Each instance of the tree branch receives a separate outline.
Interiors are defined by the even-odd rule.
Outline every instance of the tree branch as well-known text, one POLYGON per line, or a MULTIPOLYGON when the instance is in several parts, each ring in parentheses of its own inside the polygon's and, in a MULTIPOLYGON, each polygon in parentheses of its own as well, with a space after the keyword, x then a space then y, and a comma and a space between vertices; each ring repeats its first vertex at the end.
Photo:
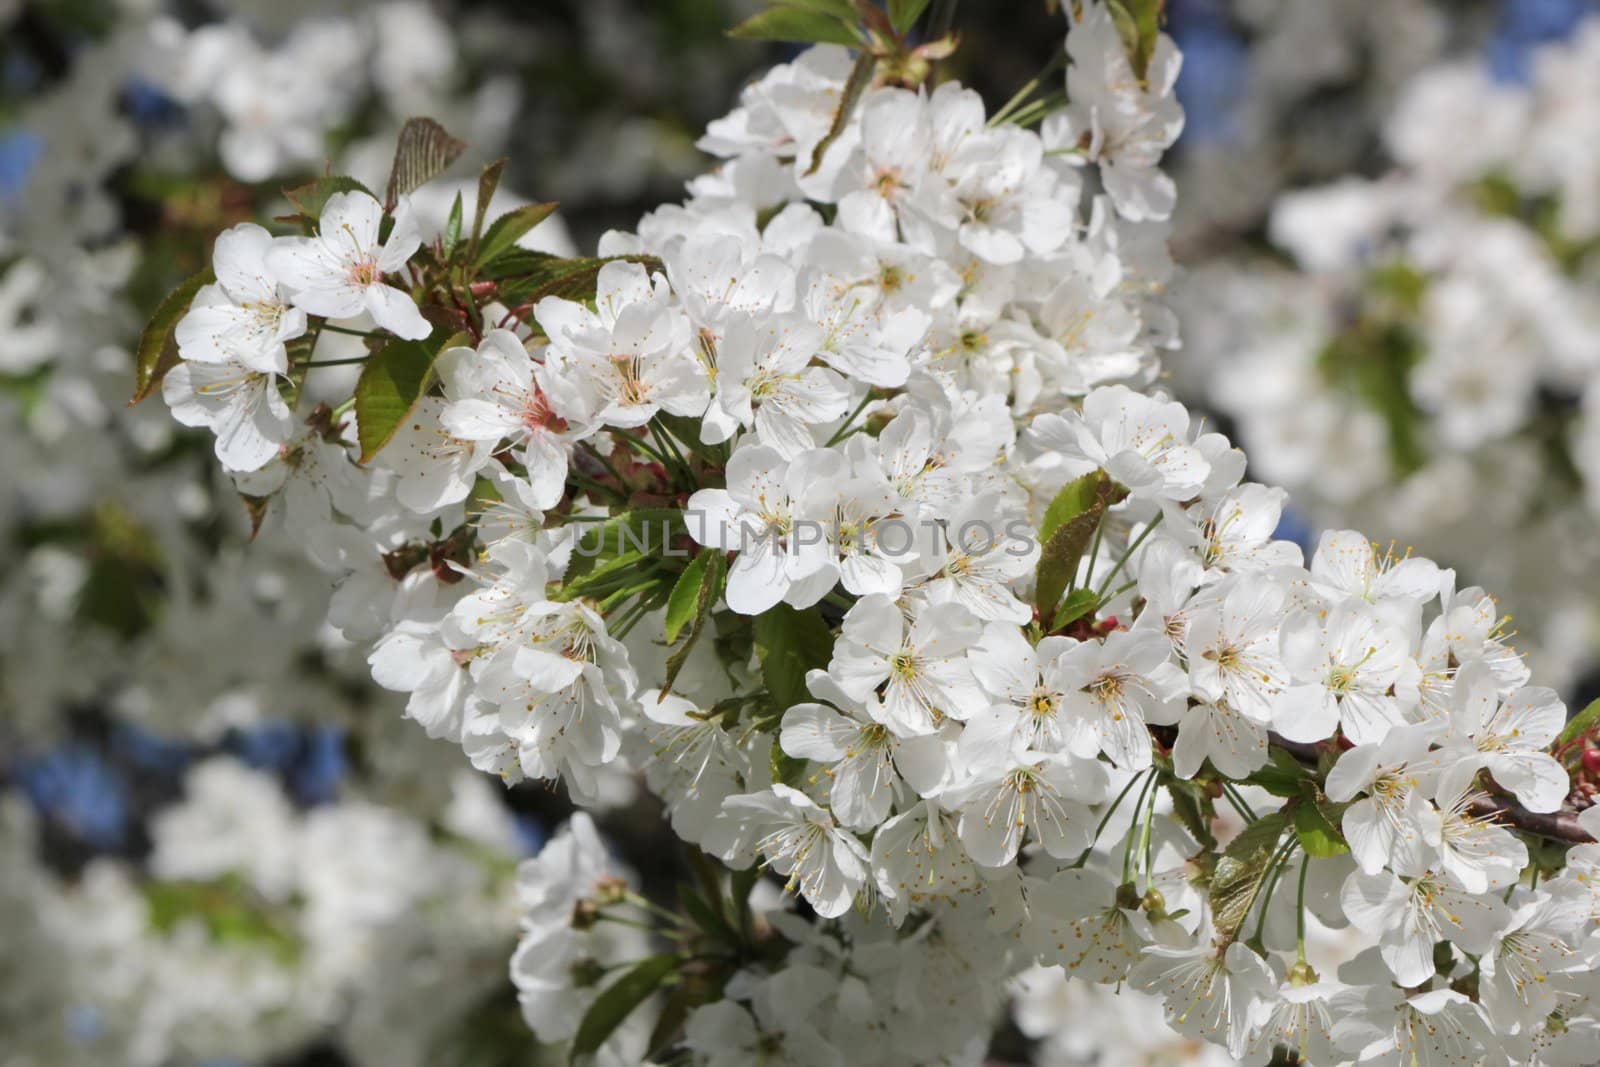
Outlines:
POLYGON ((1535 813, 1527 810, 1510 798, 1496 795, 1482 797, 1469 803, 1468 812, 1475 816, 1493 818, 1497 821, 1527 833, 1570 844, 1586 844, 1595 841, 1579 824, 1576 812, 1564 809, 1551 813, 1535 813))
MULTIPOLYGON (((1470 802, 1467 810, 1471 815, 1481 818, 1491 818, 1502 824, 1529 834, 1570 844, 1587 844, 1595 841, 1580 825, 1575 810, 1565 809, 1550 813, 1531 812, 1510 797, 1490 794, 1470 802)), ((1300 762, 1313 767, 1317 765, 1320 754, 1318 745, 1288 741, 1275 733, 1269 733, 1269 744, 1287 752, 1300 762)))

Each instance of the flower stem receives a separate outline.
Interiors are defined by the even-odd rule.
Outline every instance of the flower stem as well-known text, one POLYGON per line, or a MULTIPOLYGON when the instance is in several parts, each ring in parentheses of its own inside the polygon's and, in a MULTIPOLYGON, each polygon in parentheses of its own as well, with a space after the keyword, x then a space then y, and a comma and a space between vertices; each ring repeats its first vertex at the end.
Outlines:
POLYGON ((1160 523, 1164 517, 1164 513, 1158 513, 1156 516, 1122 554, 1115 566, 1102 584, 1096 595, 1098 601, 1104 601, 1106 597, 1106 591, 1150 534, 1160 523))
POLYGON ((313 362, 304 364, 305 370, 327 367, 358 364, 365 364, 371 356, 363 356, 313 362))
POLYGON ((871 392, 869 392, 834 433, 830 437, 823 447, 831 447, 847 436, 853 423, 872 400, 871 392))

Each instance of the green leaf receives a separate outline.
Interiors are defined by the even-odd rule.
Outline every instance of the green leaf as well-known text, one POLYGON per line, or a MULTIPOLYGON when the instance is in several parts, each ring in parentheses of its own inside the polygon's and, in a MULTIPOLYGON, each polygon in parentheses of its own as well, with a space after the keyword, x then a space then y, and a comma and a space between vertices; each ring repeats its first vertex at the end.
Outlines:
POLYGON ((523 206, 506 213, 495 220, 484 234, 474 259, 474 264, 480 268, 494 261, 498 256, 516 246, 517 241, 556 211, 557 203, 551 202, 523 206))
POLYGON ((1270 754, 1270 761, 1247 777, 1246 781, 1278 797, 1289 798, 1302 796, 1302 784, 1312 779, 1311 772, 1290 754, 1280 748, 1272 748, 1270 754))
POLYGON ((833 634, 816 609, 800 611, 781 603, 754 618, 754 635, 765 684, 777 711, 782 712, 795 705, 812 700, 805 681, 807 670, 826 668, 832 654, 833 634))
POLYGON ((661 1062, 669 1058, 665 1054, 674 1043, 692 1008, 696 1007, 705 1002, 706 993, 702 982, 683 980, 678 983, 667 996, 647 1043, 648 1062, 661 1062))
POLYGON ((851 22, 834 15, 797 6, 776 6, 755 14, 729 31, 729 36, 736 39, 806 44, 829 43, 852 47, 860 44, 851 22))
POLYGON ((1147 74, 1150 60, 1160 35, 1160 22, 1165 0, 1107 0, 1108 9, 1134 74, 1142 82, 1147 74))
POLYGON ((386 205, 391 211, 401 198, 436 177, 451 165, 465 151, 466 143, 453 137, 436 121, 430 118, 415 117, 407 120, 401 131, 388 184, 386 205))
POLYGON ((479 178, 477 198, 468 254, 468 261, 475 261, 477 250, 489 208, 505 168, 508 162, 508 158, 502 157, 484 168, 479 178))
POLYGON ((813 174, 819 169, 827 151, 837 140, 848 126, 850 117, 870 84, 876 65, 876 58, 867 51, 862 51, 857 57, 849 75, 828 131, 815 147, 806 175, 813 174))
MULTIPOLYGON (((694 891, 689 884, 680 882, 677 887, 679 903, 684 913, 705 933, 727 945, 737 945, 738 938, 728 920, 719 909, 706 902, 707 898, 694 891)), ((715 899, 720 903, 720 893, 715 899)))
POLYGON ((1103 517, 1106 508, 1114 496, 1113 484, 1103 471, 1096 471, 1064 486, 1048 507, 1041 528, 1041 538, 1044 542, 1036 572, 1035 602, 1043 619, 1051 619, 1064 592, 1075 575, 1080 561, 1103 517))
POLYGON ((464 210, 462 194, 458 191, 455 197, 447 220, 442 242, 443 250, 446 260, 450 257, 460 242, 463 230, 463 216, 464 210))
MULTIPOLYGON (((705 550, 697 557, 695 562, 704 557, 710 557, 694 593, 691 620, 692 624, 685 640, 668 659, 663 684, 663 691, 670 690, 700 635, 722 588, 725 561, 720 552, 705 550)), ((679 586, 675 586, 668 603, 668 642, 675 639, 671 624, 679 586)))
POLYGON ((597 523, 587 523, 574 551, 564 577, 564 587, 583 578, 604 562, 631 552, 641 553, 647 556, 660 556, 667 545, 663 542, 673 540, 684 531, 683 511, 671 508, 643 508, 624 512, 597 523))
POLYGON ((675 584, 669 599, 665 617, 665 638, 669 645, 676 642, 679 633, 699 614, 705 581, 711 566, 712 557, 717 554, 711 550, 702 550, 690 562, 675 584))
POLYGON ((292 189, 284 190, 284 196, 299 213, 299 219, 291 217, 283 221, 301 221, 314 224, 320 217, 328 199, 337 193, 360 192, 377 199, 375 195, 360 182, 348 176, 327 176, 292 189))
POLYGON ((1310 798, 1295 806, 1293 812, 1293 825, 1301 846, 1307 855, 1317 858, 1328 858, 1349 852, 1349 848, 1339 827, 1347 804, 1330 802, 1323 798, 1320 802, 1310 798))
POLYGON ((1090 510, 1099 501, 1102 482, 1106 479, 1105 471, 1097 469, 1065 485, 1056 495, 1048 506, 1041 521, 1039 535, 1041 542, 1048 542, 1053 534, 1066 522, 1090 510))
POLYGON ((1192 781, 1167 777, 1165 783, 1173 804, 1173 813, 1196 841, 1209 851, 1215 847, 1215 839, 1210 826, 1214 813, 1211 799, 1200 785, 1192 781))
POLYGON ((904 34, 914 25, 932 0, 888 0, 888 13, 892 24, 897 32, 904 34))
POLYGON ((853 25, 857 17, 857 10, 852 0, 772 0, 773 5, 799 9, 832 16, 853 25))
POLYGON ((185 281, 162 301, 142 333, 136 351, 136 373, 135 390, 128 404, 137 404, 153 391, 171 367, 179 361, 179 355, 173 334, 176 326, 188 311, 198 291, 215 280, 214 272, 208 267, 185 281))
POLYGON ((618 555, 605 557, 602 562, 598 558, 592 568, 579 576, 567 575, 559 594, 563 601, 584 595, 590 589, 618 573, 635 569, 650 558, 644 551, 628 551, 618 555))
POLYGON ((408 417, 429 385, 434 361, 447 344, 441 326, 429 338, 418 341, 392 340, 369 359, 364 366, 355 389, 355 411, 362 463, 369 462, 389 442, 404 419, 408 417))
POLYGON ((667 978, 676 972, 681 960, 675 955, 658 955, 644 958, 604 990, 584 1014, 572 1042, 572 1059, 594 1055, 634 1009, 658 989, 667 978))
POLYGON ((665 269, 661 260, 654 256, 636 255, 603 258, 565 257, 514 248, 503 252, 484 268, 481 277, 498 282, 498 300, 507 305, 533 304, 550 295, 578 301, 592 299, 595 294, 598 273, 609 262, 636 262, 651 272, 665 269))
POLYGON ((1247 917, 1268 875, 1271 860, 1288 825, 1287 816, 1282 812, 1274 812, 1253 822, 1228 845, 1217 864, 1211 880, 1209 896, 1214 928, 1224 942, 1232 942, 1247 917))
POLYGON ((1596 699, 1571 718, 1557 737, 1552 747, 1559 750, 1583 738, 1600 727, 1600 699, 1596 699))
POLYGON ((1086 616, 1097 606, 1099 599, 1094 590, 1084 588, 1075 590, 1067 596, 1051 625, 1051 630, 1058 630, 1086 616))

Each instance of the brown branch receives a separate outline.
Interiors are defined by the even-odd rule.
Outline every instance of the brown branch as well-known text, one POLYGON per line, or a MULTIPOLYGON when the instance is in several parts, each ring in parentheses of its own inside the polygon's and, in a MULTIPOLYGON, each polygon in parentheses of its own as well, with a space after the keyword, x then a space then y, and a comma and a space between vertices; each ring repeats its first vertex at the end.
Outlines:
MULTIPOLYGON (((1489 818, 1522 832, 1569 844, 1587 844, 1595 841, 1579 824, 1576 811, 1565 809, 1550 813, 1531 812, 1510 797, 1502 795, 1486 795, 1469 802, 1467 813, 1480 818, 1489 818)), ((1271 732, 1268 743, 1283 750, 1305 765, 1314 767, 1319 763, 1320 750, 1318 745, 1293 742, 1271 732)))
POLYGON ((1469 804, 1467 812, 1478 817, 1490 817, 1501 823, 1530 834, 1570 844, 1586 844, 1595 841, 1579 824, 1576 812, 1564 809, 1551 813, 1538 813, 1529 811, 1508 797, 1493 795, 1480 797, 1469 804))

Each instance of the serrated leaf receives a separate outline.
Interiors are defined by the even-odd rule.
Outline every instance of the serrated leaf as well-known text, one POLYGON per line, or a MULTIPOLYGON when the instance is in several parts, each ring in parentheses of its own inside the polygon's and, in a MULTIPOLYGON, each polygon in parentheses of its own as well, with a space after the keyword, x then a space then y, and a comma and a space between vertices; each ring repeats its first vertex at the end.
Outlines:
POLYGON ((408 417, 429 385, 434 359, 447 346, 443 328, 437 328, 430 337, 419 341, 391 340, 366 362, 356 385, 354 409, 361 452, 360 462, 367 463, 388 443, 403 420, 408 417))
POLYGON ((550 296, 580 301, 594 298, 598 273, 608 262, 632 262, 641 264, 650 272, 665 270, 662 261, 655 256, 635 255, 601 258, 579 257, 563 257, 520 249, 512 249, 502 253, 480 273, 482 278, 497 281, 498 300, 508 306, 531 304, 550 296))
POLYGON ((422 117, 414 117, 407 120, 400 133, 387 189, 387 208, 392 209, 399 199, 442 173, 465 151, 466 143, 453 137, 434 119, 422 117))
POLYGON ((808 670, 826 668, 832 654, 834 635, 815 608, 802 611, 781 603, 754 618, 754 636, 765 685, 776 710, 780 713, 795 705, 812 700, 804 680, 808 670))
POLYGON ((327 176, 295 188, 284 190, 284 196, 299 213, 302 220, 312 224, 319 219, 328 199, 337 193, 358 192, 377 198, 365 185, 353 178, 346 176, 327 176))
POLYGON ((1048 542, 1052 535, 1066 522, 1088 511, 1099 501, 1101 486, 1107 479, 1104 471, 1096 469, 1062 487, 1048 505, 1040 523, 1039 536, 1041 542, 1048 542))
POLYGON ((508 162, 507 158, 503 157, 484 167, 479 179, 476 205, 467 260, 471 261, 476 258, 477 248, 483 232, 484 223, 493 198, 508 162))
POLYGON ((835 15, 796 6, 774 6, 752 16, 728 32, 729 36, 736 39, 806 44, 829 43, 852 47, 860 44, 850 22, 835 15))
POLYGON ((1210 827, 1210 800, 1198 784, 1191 781, 1168 777, 1165 782, 1173 807, 1173 813, 1199 844, 1209 850, 1215 847, 1215 838, 1210 827))
POLYGON ((1347 804, 1308 799, 1294 807, 1293 825, 1301 847, 1309 857, 1330 858, 1350 851, 1340 829, 1340 824, 1347 804))
POLYGON ((1043 620, 1050 621, 1063 593, 1071 582, 1081 560, 1104 516, 1106 508, 1126 497, 1126 490, 1112 481, 1103 471, 1096 470, 1064 486, 1050 504, 1041 523, 1041 540, 1043 544, 1035 576, 1035 603, 1043 620))
POLYGON ((1253 822, 1230 843, 1218 861, 1211 880, 1209 896, 1214 928, 1223 941, 1231 943, 1246 919, 1269 873, 1270 862, 1288 826, 1288 817, 1281 812, 1274 812, 1253 822))
POLYGON ((1058 528, 1042 548, 1035 575, 1035 602, 1042 620, 1051 619, 1064 592, 1076 573, 1080 562, 1103 516, 1103 508, 1096 506, 1089 511, 1076 516, 1058 528))
MULTIPOLYGON (((687 637, 668 659, 662 690, 670 690, 700 635, 722 588, 725 564, 724 557, 718 552, 706 550, 700 554, 709 560, 695 590, 690 627, 687 637)), ((669 627, 674 608, 673 600, 679 592, 676 585, 668 604, 669 631, 668 642, 675 639, 669 627)))
POLYGON ((1049 618, 1078 568, 1079 563, 1103 515, 1103 509, 1097 507, 1072 519, 1057 529, 1042 550, 1036 573, 1035 601, 1042 618, 1049 618))
POLYGON ((1302 796, 1302 784, 1311 780, 1311 772, 1283 749, 1274 747, 1270 752, 1269 762, 1249 775, 1245 780, 1277 797, 1288 798, 1302 796))
POLYGON ((813 174, 819 169, 827 151, 838 139, 847 127, 852 114, 871 82, 876 66, 876 58, 864 49, 857 57, 841 94, 840 101, 827 132, 815 147, 806 175, 813 174))
POLYGON ((462 194, 458 191, 455 197, 447 220, 442 242, 443 251, 445 258, 449 259, 459 244, 463 233, 464 216, 464 208, 462 194))
POLYGON ((669 599, 664 621, 665 637, 668 644, 674 643, 684 626, 688 625, 699 612, 705 582, 715 551, 702 549, 690 562, 675 584, 669 599))
POLYGON ((676 955, 657 955, 641 960, 603 991, 584 1014, 573 1039, 571 1051, 573 1060, 594 1054, 638 1006, 661 986, 663 982, 677 970, 680 962, 676 955))
POLYGON ((898 32, 903 34, 913 27, 932 0, 888 0, 888 12, 891 23, 898 32))
POLYGON ((484 233, 474 259, 474 264, 481 268, 491 263, 501 254, 515 247, 518 240, 550 216, 557 209, 557 203, 552 202, 523 206, 508 212, 495 220, 484 233))
POLYGON ((129 405, 139 403, 158 385, 167 372, 180 359, 174 336, 175 327, 187 312, 200 289, 216 280, 212 269, 208 267, 187 279, 161 302, 141 335, 136 351, 136 383, 129 405))

